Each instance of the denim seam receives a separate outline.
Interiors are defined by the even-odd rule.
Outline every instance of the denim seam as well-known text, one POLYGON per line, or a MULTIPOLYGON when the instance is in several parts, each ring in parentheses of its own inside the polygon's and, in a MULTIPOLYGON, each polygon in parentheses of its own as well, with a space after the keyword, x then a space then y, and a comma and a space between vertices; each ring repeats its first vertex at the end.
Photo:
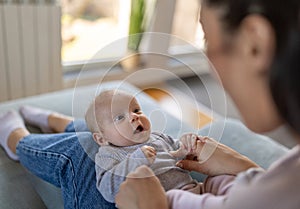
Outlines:
MULTIPOLYGON (((62 157, 66 159, 71 166, 71 170, 74 178, 73 179, 72 181, 73 183, 73 189, 74 187, 75 191, 77 191, 75 181, 74 179, 75 179, 75 175, 74 168, 72 161, 69 157, 61 153, 59 153, 48 151, 44 151, 31 148, 33 147, 27 146, 23 144, 21 149, 22 149, 26 152, 34 152, 39 154, 43 154, 46 155, 47 153, 52 155, 55 156, 62 157)), ((79 208, 77 207, 78 203, 78 198, 76 192, 74 192, 75 198, 75 208, 79 208)))

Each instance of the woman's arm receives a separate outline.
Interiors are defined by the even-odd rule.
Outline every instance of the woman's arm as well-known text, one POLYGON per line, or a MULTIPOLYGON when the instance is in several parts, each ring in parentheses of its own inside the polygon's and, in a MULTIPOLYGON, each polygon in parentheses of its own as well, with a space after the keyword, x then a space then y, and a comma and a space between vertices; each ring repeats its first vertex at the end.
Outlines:
POLYGON ((203 147, 203 143, 199 142, 197 144, 197 149, 198 150, 197 156, 193 155, 189 155, 186 159, 182 160, 177 163, 177 166, 187 170, 194 171, 206 174, 210 176, 214 176, 226 174, 232 175, 236 175, 241 172, 253 167, 259 167, 258 165, 245 156, 239 153, 227 146, 218 142, 211 138, 205 137, 205 143, 203 147))

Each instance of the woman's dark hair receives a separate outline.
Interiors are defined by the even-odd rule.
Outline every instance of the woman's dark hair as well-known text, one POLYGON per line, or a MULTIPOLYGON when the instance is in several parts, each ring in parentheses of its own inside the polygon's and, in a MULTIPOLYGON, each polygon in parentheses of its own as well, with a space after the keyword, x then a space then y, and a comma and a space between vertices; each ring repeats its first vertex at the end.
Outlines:
POLYGON ((225 11, 222 13, 221 20, 225 30, 229 32, 233 32, 237 29, 244 18, 250 14, 259 14, 267 18, 275 31, 276 41, 276 48, 273 62, 270 71, 270 83, 271 93, 281 115, 291 127, 299 133, 300 133, 300 7, 300 0, 226 0, 202 0, 208 7, 221 8, 225 11))

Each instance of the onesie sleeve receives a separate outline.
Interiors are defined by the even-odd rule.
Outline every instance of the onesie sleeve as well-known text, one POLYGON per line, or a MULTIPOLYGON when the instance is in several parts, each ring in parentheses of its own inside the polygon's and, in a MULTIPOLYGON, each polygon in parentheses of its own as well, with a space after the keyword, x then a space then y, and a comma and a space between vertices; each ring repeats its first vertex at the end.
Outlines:
POLYGON ((153 132, 152 135, 153 135, 158 138, 159 138, 169 145, 170 146, 170 150, 175 150, 179 149, 180 145, 180 143, 178 139, 175 139, 170 136, 169 135, 157 132, 153 132))
POLYGON ((142 165, 150 165, 142 150, 139 148, 132 153, 127 154, 125 158, 121 159, 116 153, 114 156, 113 152, 104 151, 102 150, 97 153, 95 160, 95 164, 97 183, 97 188, 102 195, 107 201, 111 202, 115 202, 115 196, 119 190, 120 184, 125 180, 127 175, 138 167, 142 165))

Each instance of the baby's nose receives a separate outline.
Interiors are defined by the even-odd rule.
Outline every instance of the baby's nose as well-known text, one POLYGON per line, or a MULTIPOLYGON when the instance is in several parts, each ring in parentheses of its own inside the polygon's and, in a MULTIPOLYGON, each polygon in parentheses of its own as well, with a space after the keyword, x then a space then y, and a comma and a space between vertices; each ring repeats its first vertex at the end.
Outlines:
POLYGON ((139 119, 137 118, 139 118, 137 114, 133 113, 131 115, 131 121, 133 122, 137 120, 139 119))

